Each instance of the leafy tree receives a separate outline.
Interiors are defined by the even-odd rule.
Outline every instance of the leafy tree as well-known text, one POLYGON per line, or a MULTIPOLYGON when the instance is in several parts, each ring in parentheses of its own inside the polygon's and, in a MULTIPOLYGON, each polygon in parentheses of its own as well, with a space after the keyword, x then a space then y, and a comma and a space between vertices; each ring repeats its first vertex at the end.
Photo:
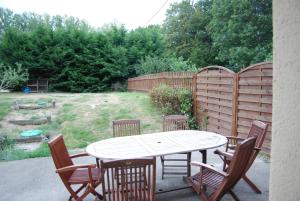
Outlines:
POLYGON ((17 67, 7 66, 3 64, 0 64, 0 91, 4 90, 11 89, 27 81, 28 79, 28 73, 27 71, 23 69, 21 64, 17 63, 16 66, 17 67))
POLYGON ((182 71, 190 71, 194 72, 198 69, 194 65, 190 64, 186 61, 184 61, 182 57, 177 58, 175 57, 168 57, 164 58, 158 57, 154 57, 146 56, 146 58, 141 60, 140 64, 136 65, 136 70, 139 75, 155 73, 163 72, 167 72, 171 71, 175 72, 182 71))
POLYGON ((212 6, 211 12, 212 18, 209 24, 209 31, 213 40, 213 45, 217 52, 216 59, 221 61, 225 65, 237 71, 242 67, 245 67, 251 64, 263 61, 270 57, 272 50, 272 0, 229 0, 225 1, 221 0, 214 0, 212 6))
POLYGON ((146 56, 152 57, 159 56, 157 57, 164 56, 166 52, 166 43, 165 38, 159 26, 149 26, 145 28, 138 28, 128 33, 126 40, 127 55, 129 67, 129 77, 133 77, 141 73, 135 71, 137 70, 136 65, 141 61, 139 60, 145 59, 146 56))
POLYGON ((195 64, 199 67, 208 66, 206 65, 214 64, 215 53, 211 47, 212 45, 212 41, 210 36, 207 31, 207 25, 209 22, 211 16, 210 13, 211 1, 207 0, 201 0, 194 4, 187 0, 178 3, 172 4, 170 8, 167 12, 166 19, 164 23, 164 29, 166 36, 168 44, 169 51, 173 53, 175 52, 177 56, 182 56, 185 60, 189 60, 195 64))

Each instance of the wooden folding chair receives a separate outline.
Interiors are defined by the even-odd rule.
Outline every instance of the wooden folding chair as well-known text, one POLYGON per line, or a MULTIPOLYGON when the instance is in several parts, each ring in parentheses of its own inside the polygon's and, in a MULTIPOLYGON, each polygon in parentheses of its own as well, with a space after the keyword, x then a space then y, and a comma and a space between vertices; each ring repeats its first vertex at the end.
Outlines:
POLYGON ((102 195, 96 192, 95 188, 101 183, 101 172, 99 168, 97 168, 95 164, 90 164, 74 165, 72 159, 77 157, 88 156, 87 152, 70 156, 65 145, 64 140, 62 134, 53 139, 48 143, 54 163, 56 167, 56 173, 58 173, 62 181, 67 189, 71 195, 69 198, 69 201, 73 198, 77 201, 81 201, 90 193, 91 193, 100 199, 103 199, 102 195), (72 185, 82 185, 76 190, 72 189, 72 185), (85 189, 83 193, 80 196, 79 193, 84 189, 85 189))
POLYGON ((140 133, 140 120, 132 120, 124 119, 122 120, 115 120, 112 122, 113 126, 113 137, 118 137, 134 135, 139 135, 140 133))
POLYGON ((156 173, 156 160, 154 156, 153 158, 149 159, 133 159, 113 161, 105 162, 101 161, 102 179, 102 190, 104 197, 104 201, 108 200, 119 201, 155 201, 156 173))
MULTIPOLYGON (((189 177, 191 175, 190 171, 191 153, 192 152, 187 152, 189 153, 182 153, 179 155, 184 155, 184 158, 180 157, 173 157, 161 156, 162 172, 162 179, 164 179, 164 175, 185 175, 189 177), (186 171, 176 171, 176 169, 181 169, 186 167, 186 171), (183 162, 184 164, 180 163, 183 162)), ((164 116, 163 119, 163 131, 165 131, 185 130, 189 129, 188 122, 188 117, 183 115, 170 115, 168 116, 164 116)))
POLYGON ((197 193, 201 199, 201 201, 218 201, 227 193, 231 194, 235 201, 240 201, 236 194, 232 190, 236 184, 241 178, 246 170, 250 159, 251 160, 253 149, 255 145, 256 138, 252 137, 254 138, 249 138, 245 140, 236 146, 236 150, 232 157, 231 163, 229 165, 227 171, 221 171, 212 166, 199 162, 192 162, 191 165, 200 167, 200 172, 188 179, 189 180, 193 188, 197 193), (205 192, 207 187, 211 188, 214 190, 208 197, 205 192))
MULTIPOLYGON (((257 138, 256 140, 255 147, 253 151, 252 155, 244 175, 243 174, 243 178, 248 185, 257 193, 261 193, 261 192, 257 186, 246 176, 247 171, 249 170, 256 158, 261 149, 262 146, 266 135, 268 124, 267 124, 257 120, 253 121, 249 132, 247 138, 255 137, 257 138)), ((227 141, 225 152, 224 151, 216 150, 215 153, 219 155, 224 161, 224 164, 223 169, 226 170, 228 165, 231 161, 232 156, 238 142, 239 142, 245 139, 242 138, 230 136, 226 138, 228 138, 228 143, 227 141)))

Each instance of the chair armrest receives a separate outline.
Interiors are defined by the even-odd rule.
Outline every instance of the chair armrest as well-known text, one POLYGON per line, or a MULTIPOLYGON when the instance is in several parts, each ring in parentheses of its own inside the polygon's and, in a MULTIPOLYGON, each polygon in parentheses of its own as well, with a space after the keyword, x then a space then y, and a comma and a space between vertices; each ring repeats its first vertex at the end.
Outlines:
POLYGON ((254 150, 258 152, 261 151, 261 148, 255 147, 254 150))
POLYGON ((83 164, 81 165, 74 165, 68 166, 61 168, 57 169, 56 172, 57 173, 62 173, 78 169, 85 168, 92 169, 90 168, 94 168, 97 166, 94 164, 83 164))
POLYGON ((212 171, 222 176, 226 177, 229 175, 225 172, 221 171, 210 165, 205 164, 205 163, 194 161, 193 160, 190 164, 193 166, 196 166, 208 169, 211 171, 212 171))
POLYGON ((75 155, 70 155, 70 158, 74 158, 86 156, 90 156, 85 152, 84 153, 74 154, 75 155))
POLYGON ((233 136, 225 136, 227 139, 226 147, 226 151, 228 151, 228 149, 230 149, 234 150, 235 149, 237 144, 238 144, 238 141, 240 141, 244 140, 244 138, 233 136))
POLYGON ((229 140, 246 140, 244 138, 233 136, 224 136, 229 140))
POLYGON ((229 160, 231 160, 233 156, 233 154, 223 151, 217 149, 217 151, 216 149, 214 153, 224 157, 225 158, 229 160))

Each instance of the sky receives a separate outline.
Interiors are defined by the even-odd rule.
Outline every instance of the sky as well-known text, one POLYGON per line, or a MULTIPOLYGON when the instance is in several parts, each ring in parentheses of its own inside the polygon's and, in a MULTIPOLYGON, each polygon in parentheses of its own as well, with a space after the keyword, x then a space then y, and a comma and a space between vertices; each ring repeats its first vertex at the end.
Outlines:
POLYGON ((16 13, 28 12, 32 12, 40 14, 59 15, 65 15, 77 17, 80 19, 85 20, 93 27, 100 27, 105 24, 112 23, 124 24, 127 29, 134 29, 140 26, 143 27, 152 24, 162 24, 165 18, 166 11, 172 3, 178 2, 181 0, 0 0, 0 7, 7 8, 16 13))

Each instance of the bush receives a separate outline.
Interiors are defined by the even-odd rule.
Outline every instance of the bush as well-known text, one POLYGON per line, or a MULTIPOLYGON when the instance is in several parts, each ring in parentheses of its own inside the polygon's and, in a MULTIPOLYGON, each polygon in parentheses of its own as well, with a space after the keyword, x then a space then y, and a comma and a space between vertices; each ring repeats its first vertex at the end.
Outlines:
POLYGON ((154 57, 146 56, 146 58, 141 60, 140 62, 141 63, 136 65, 136 71, 139 75, 155 73, 163 72, 167 72, 171 71, 175 72, 184 71, 196 72, 197 70, 196 66, 188 63, 187 61, 184 61, 182 57, 176 58, 178 57, 173 57, 161 58, 156 56, 154 57))
POLYGON ((150 97, 153 104, 159 108, 161 109, 162 113, 166 115, 175 114, 180 114, 185 115, 189 117, 189 125, 191 129, 197 129, 198 127, 192 114, 192 94, 190 90, 182 89, 174 89, 167 85, 163 84, 162 84, 157 87, 153 88, 150 93, 150 97))
POLYGON ((16 67, 14 67, 0 63, 0 91, 3 90, 11 89, 15 87, 21 85, 19 84, 25 83, 28 79, 28 73, 26 69, 23 69, 21 64, 17 63, 16 62, 16 67))

